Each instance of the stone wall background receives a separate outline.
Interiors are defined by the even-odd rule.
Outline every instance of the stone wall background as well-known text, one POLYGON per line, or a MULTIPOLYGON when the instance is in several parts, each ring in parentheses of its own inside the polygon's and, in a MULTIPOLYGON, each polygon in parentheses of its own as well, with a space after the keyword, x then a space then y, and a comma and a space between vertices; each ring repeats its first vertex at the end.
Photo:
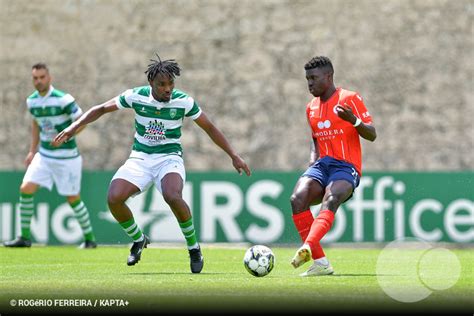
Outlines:
MULTIPOLYGON (((26 110, 25 99, 34 89, 31 82, 31 65, 42 60, 49 65, 55 87, 72 94, 84 110, 110 99, 128 88, 146 84, 145 69, 156 50, 163 59, 176 58, 183 70, 175 86, 193 96, 254 170, 292 170, 305 168, 309 157, 309 131, 305 117, 305 105, 311 97, 306 88, 303 65, 314 55, 328 55, 334 63, 336 85, 357 91, 363 96, 377 128, 378 138, 373 144, 363 140, 364 170, 474 170, 473 18, 474 0, 445 1, 441 0, 238 0, 161 0, 0 0, 0 169, 22 169, 30 138, 30 117, 26 110)), ((86 169, 117 169, 129 155, 133 137, 133 111, 119 111, 103 117, 86 128, 77 138, 86 169)), ((230 159, 191 121, 185 121, 182 139, 187 170, 232 170, 230 159)))

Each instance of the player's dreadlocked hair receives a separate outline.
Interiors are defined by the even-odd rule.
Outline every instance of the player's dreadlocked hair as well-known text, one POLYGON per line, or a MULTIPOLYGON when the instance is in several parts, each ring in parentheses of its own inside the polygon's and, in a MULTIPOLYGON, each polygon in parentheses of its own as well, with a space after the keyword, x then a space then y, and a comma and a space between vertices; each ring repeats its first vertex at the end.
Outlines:
POLYGON ((178 64, 174 59, 166 60, 162 61, 158 54, 156 52, 157 60, 151 59, 149 60, 153 62, 148 65, 148 69, 145 72, 149 81, 153 81, 158 74, 162 74, 166 75, 170 78, 174 78, 180 75, 180 68, 178 64))
POLYGON ((318 57, 313 57, 310 61, 305 64, 304 68, 307 70, 315 68, 320 68, 327 67, 330 69, 331 73, 334 73, 334 69, 332 64, 329 58, 324 56, 316 56, 318 57))

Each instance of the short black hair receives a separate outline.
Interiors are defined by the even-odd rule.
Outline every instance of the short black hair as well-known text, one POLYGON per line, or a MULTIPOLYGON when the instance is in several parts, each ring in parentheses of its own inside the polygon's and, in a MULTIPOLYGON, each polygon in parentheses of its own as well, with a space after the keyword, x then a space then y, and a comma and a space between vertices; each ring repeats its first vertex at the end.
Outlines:
POLYGON ((32 67, 32 69, 44 69, 48 71, 49 72, 48 66, 43 62, 41 62, 34 64, 32 67))
POLYGON ((328 67, 326 68, 330 69, 331 73, 334 73, 334 69, 331 61, 328 57, 322 56, 318 56, 314 57, 304 65, 305 70, 307 70, 315 68, 323 68, 328 67))
POLYGON ((166 75, 170 78, 174 79, 175 77, 180 75, 180 68, 178 64, 174 59, 166 60, 162 61, 158 54, 156 52, 157 60, 151 59, 152 63, 148 65, 148 69, 144 72, 147 74, 148 81, 153 81, 158 74, 162 74, 166 75))

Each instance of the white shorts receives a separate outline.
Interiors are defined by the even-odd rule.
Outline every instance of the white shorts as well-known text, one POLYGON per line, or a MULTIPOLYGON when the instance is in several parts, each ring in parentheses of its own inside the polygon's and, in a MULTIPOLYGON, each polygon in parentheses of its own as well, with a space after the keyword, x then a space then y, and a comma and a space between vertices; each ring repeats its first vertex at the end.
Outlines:
POLYGON ((149 188, 153 183, 161 194, 162 192, 161 181, 166 174, 171 173, 178 173, 181 177, 184 184, 185 180, 185 169, 183 160, 179 155, 159 154, 148 154, 136 151, 133 150, 129 158, 117 171, 111 181, 118 178, 123 179, 135 185, 143 192, 149 188))
POLYGON ((54 183, 59 194, 63 196, 69 196, 78 195, 80 191, 82 168, 82 157, 80 156, 74 158, 62 159, 56 159, 43 156, 39 153, 36 153, 23 178, 23 182, 31 182, 46 188, 51 191, 54 183))

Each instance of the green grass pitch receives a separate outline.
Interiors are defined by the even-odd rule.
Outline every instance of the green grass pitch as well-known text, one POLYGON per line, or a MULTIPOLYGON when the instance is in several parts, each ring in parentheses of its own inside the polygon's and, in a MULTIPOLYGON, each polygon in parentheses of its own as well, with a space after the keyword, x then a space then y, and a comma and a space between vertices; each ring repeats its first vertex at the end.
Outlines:
POLYGON ((336 271, 334 276, 304 278, 298 277, 310 264, 295 270, 289 263, 296 248, 271 247, 276 257, 275 267, 269 275, 259 278, 251 276, 245 269, 242 260, 246 249, 203 245, 204 268, 201 274, 190 274, 188 254, 185 247, 151 247, 144 250, 141 261, 132 268, 126 265, 129 247, 101 246, 96 249, 82 250, 69 246, 53 246, 43 247, 34 245, 29 249, 18 249, 0 248, 0 314, 40 311, 86 312, 99 311, 111 312, 208 311, 226 310, 230 312, 255 311, 270 311, 275 312, 303 310, 316 311, 339 311, 351 313, 369 311, 432 311, 436 312, 448 310, 474 311, 474 251, 470 249, 450 249, 458 258, 461 265, 461 274, 457 283, 448 289, 433 292, 428 298, 416 303, 401 303, 388 296, 378 284, 376 272, 376 262, 381 249, 327 248, 326 253, 336 271), (88 299, 93 303, 97 300, 121 300, 129 302, 127 306, 83 306, 29 307, 11 306, 11 300, 48 300, 88 299))

